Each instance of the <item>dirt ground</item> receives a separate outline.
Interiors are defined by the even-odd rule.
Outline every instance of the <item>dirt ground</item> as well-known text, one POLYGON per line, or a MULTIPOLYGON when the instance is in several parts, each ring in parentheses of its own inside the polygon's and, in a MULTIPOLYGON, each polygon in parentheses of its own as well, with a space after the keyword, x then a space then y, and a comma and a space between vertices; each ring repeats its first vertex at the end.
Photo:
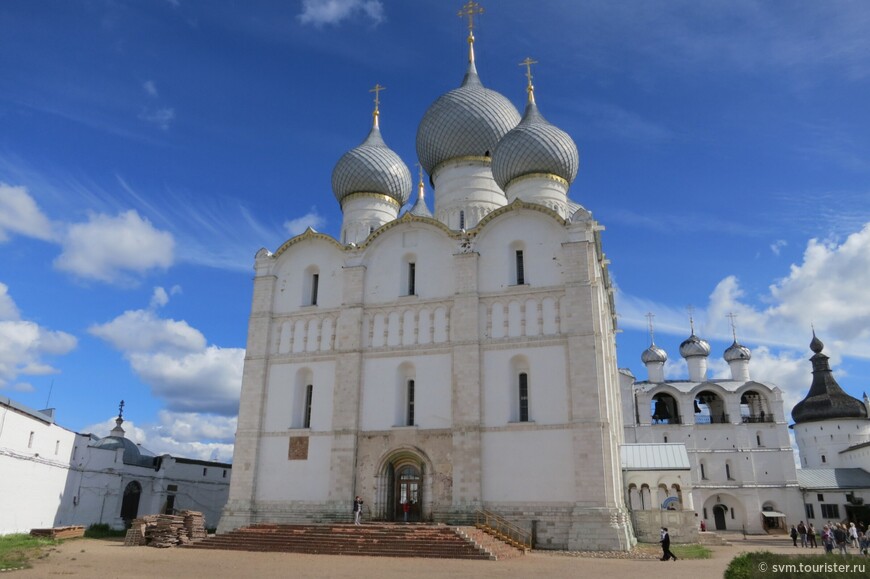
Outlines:
POLYGON ((648 577, 652 573, 666 572, 668 579, 691 579, 721 577, 730 560, 740 552, 764 550, 779 553, 823 553, 821 549, 794 549, 789 539, 781 537, 738 537, 731 546, 712 547, 712 559, 672 561, 586 558, 543 552, 533 552, 525 556, 505 561, 477 561, 316 555, 197 550, 177 548, 124 547, 122 542, 86 539, 68 541, 50 551, 44 558, 34 561, 33 568, 9 572, 3 576, 27 578, 161 578, 273 578, 359 578, 363 577, 394 578, 420 577, 431 578, 473 578, 478 579, 523 577, 648 577))

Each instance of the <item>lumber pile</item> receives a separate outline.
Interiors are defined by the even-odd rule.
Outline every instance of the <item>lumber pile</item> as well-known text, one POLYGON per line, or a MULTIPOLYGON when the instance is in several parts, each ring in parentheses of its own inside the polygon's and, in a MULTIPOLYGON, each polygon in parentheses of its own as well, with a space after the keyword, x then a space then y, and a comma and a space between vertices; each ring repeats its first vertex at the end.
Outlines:
POLYGON ((182 511, 180 515, 147 515, 140 518, 134 519, 125 539, 125 546, 139 546, 143 545, 159 548, 167 548, 179 545, 185 545, 205 538, 207 534, 202 513, 194 511, 182 511))
POLYGON ((84 526, 66 526, 62 527, 58 527, 37 529, 33 529, 30 531, 30 535, 36 537, 46 537, 54 539, 60 539, 79 538, 84 536, 85 528, 84 526))

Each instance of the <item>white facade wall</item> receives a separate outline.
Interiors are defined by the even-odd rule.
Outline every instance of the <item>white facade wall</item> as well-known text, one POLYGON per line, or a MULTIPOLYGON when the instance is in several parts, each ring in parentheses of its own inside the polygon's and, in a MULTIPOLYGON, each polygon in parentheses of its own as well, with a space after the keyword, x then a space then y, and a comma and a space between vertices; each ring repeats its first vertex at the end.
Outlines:
POLYGON ((806 422, 794 425, 794 432, 799 451, 800 463, 802 468, 837 468, 859 466, 854 459, 840 454, 844 450, 849 447, 870 442, 870 420, 864 419, 834 419, 814 422, 806 422))
POLYGON ((750 533, 764 533, 761 511, 766 507, 785 513, 790 521, 803 519, 803 510, 786 419, 783 410, 781 393, 778 388, 757 381, 741 382, 718 380, 703 382, 666 382, 658 384, 639 382, 631 387, 623 380, 623 394, 633 399, 630 409, 632 414, 625 427, 627 441, 645 443, 685 443, 691 465, 692 487, 691 495, 694 507, 711 531, 717 529, 716 510, 722 510, 725 516, 718 521, 727 530, 744 530, 750 533), (695 423, 694 400, 703 391, 716 393, 723 401, 728 423, 695 423), (678 406, 680 422, 675 424, 656 423, 652 417, 654 397, 659 394, 672 395, 678 406), (741 409, 741 396, 747 392, 759 394, 764 398, 752 417, 744 418, 747 408, 741 409), (759 408, 765 411, 765 419, 760 418, 759 408))
POLYGON ((25 533, 34 528, 105 523, 115 528, 123 528, 124 522, 120 516, 124 490, 129 483, 136 481, 142 486, 138 515, 164 513, 168 496, 175 495, 175 510, 189 509, 202 512, 209 528, 217 525, 220 512, 228 497, 231 469, 227 464, 176 458, 166 455, 160 458, 160 469, 131 465, 123 463, 123 450, 109 450, 90 447, 97 440, 89 435, 78 434, 56 425, 51 417, 7 401, 0 401, 0 510, 0 534, 25 533), (175 485, 176 490, 170 490, 169 485, 175 485))
MULTIPOLYGON (((359 493, 375 518, 390 518, 398 489, 394 477, 405 464, 418 469, 422 519, 461 520, 485 505, 529 528, 536 523, 540 540, 548 545, 624 548, 629 544, 618 454, 622 423, 607 280, 591 220, 568 225, 550 210, 518 202, 487 215, 472 232, 451 231, 434 220, 407 215, 379 229, 358 247, 341 247, 325 236, 310 231, 284 244, 275 254, 259 252, 235 454, 237 472, 220 527, 224 531, 257 521, 276 522, 346 520, 349 499, 359 493), (287 389, 302 367, 332 400, 313 400, 311 429, 290 428, 298 399, 287 389), (315 268, 335 285, 328 299, 303 307, 279 294, 305 295, 298 272, 315 268), (529 420, 519 423, 519 372, 529 377, 529 420), (291 437, 307 437, 308 456, 289 458, 291 437), (414 422, 407 426, 407 380, 414 379, 414 422), (517 284, 516 253, 522 250, 525 281, 517 284), (415 292, 408 288, 408 263, 415 263, 415 292)), ((460 173, 478 170, 470 166, 454 168, 460 173)))
POLYGON ((25 533, 34 528, 52 527, 59 522, 59 511, 63 502, 69 473, 69 467, 77 437, 75 433, 56 425, 49 416, 38 413, 31 414, 13 407, 9 404, 0 404, 0 481, 0 534, 25 533))

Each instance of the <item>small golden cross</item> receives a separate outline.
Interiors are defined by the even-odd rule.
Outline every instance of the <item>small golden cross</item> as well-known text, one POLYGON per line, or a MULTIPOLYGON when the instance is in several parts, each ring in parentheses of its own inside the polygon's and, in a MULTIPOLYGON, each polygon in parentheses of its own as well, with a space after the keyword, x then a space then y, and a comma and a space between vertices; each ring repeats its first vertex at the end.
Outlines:
POLYGON ((375 112, 377 112, 379 107, 379 92, 387 88, 376 83, 375 87, 369 90, 369 92, 375 92, 375 97, 374 101, 375 105, 375 112))
POLYGON ((734 312, 728 312, 730 313, 725 316, 729 318, 733 336, 734 338, 735 343, 736 341, 736 328, 735 319, 737 318, 737 314, 732 313, 734 312))
POLYGON ((468 26, 470 36, 473 32, 473 28, 474 24, 473 19, 475 15, 483 14, 484 10, 478 3, 471 0, 469 0, 458 13, 459 18, 468 17, 468 26))

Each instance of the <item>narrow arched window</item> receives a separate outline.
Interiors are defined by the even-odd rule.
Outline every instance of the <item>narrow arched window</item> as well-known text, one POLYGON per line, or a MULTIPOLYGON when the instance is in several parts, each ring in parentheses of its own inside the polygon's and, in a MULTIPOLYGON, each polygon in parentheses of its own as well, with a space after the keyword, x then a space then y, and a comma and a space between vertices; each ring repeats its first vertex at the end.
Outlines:
POLYGON ((523 250, 515 250, 516 285, 525 285, 524 262, 524 254, 523 250))
POLYGON ((465 227, 465 212, 462 210, 460 210, 459 215, 459 229, 464 231, 465 227))
POLYGON ((703 461, 699 463, 701 479, 704 480, 707 478, 705 470, 705 464, 703 461))
POLYGON ((415 380, 411 379, 407 381, 407 392, 406 397, 407 401, 406 416, 406 426, 414 426, 415 422, 415 380))
POLYGON ((732 480, 731 469, 731 465, 727 462, 726 461, 725 467, 726 475, 726 479, 728 480, 732 480))
POLYGON ((416 265, 413 261, 408 264, 408 295, 416 295, 416 265))
POLYGON ((303 428, 311 428, 311 413, 312 407, 313 389, 313 385, 310 384, 306 386, 305 397, 303 428))
POLYGON ((518 390, 519 400, 519 422, 529 422, 529 393, 528 374, 524 372, 519 374, 518 390))

